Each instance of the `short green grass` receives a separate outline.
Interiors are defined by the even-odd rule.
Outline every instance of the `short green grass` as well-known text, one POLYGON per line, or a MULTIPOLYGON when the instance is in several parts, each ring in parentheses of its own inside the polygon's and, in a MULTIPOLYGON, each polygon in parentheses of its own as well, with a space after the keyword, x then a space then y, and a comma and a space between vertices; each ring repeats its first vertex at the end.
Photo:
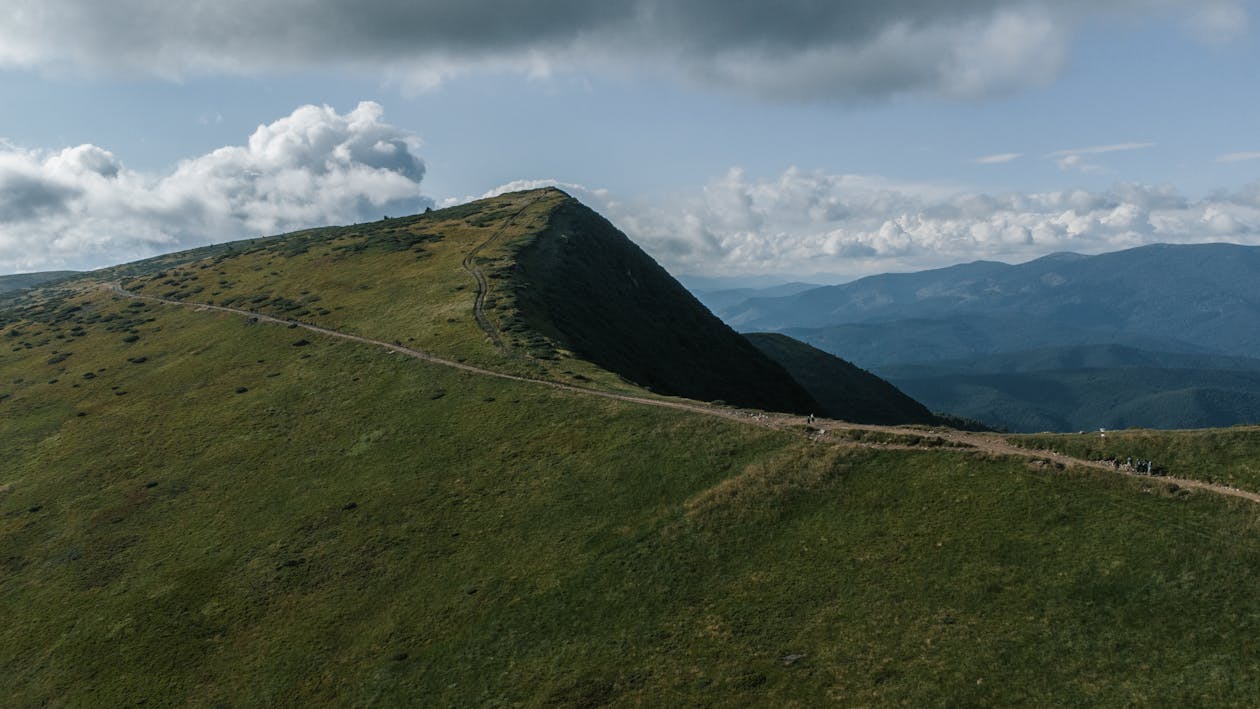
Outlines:
MULTIPOLYGON (((658 409, 460 372, 363 345, 212 312, 130 301, 97 291, 43 291, 0 317, 0 615, 0 667, 6 706, 104 706, 712 705, 815 706, 828 703, 926 705, 1255 704, 1260 659, 1260 533, 1254 504, 1200 493, 1170 494, 1162 486, 1092 471, 1058 471, 962 450, 865 448, 683 412, 658 409)), ((421 298, 360 323, 344 313, 401 286, 357 289, 368 268, 341 283, 303 258, 335 258, 310 244, 308 252, 270 258, 286 293, 310 289, 333 323, 390 340, 390 322, 436 322, 421 298)), ((471 299, 436 290, 434 308, 452 307, 450 354, 490 363, 497 354, 468 329, 471 299)), ((264 277, 257 251, 216 264, 252 294, 264 277)), ((144 289, 183 286, 169 261, 144 289)))
POLYGON ((1072 434, 1042 434, 1014 436, 1009 440, 1021 446, 1059 451, 1076 457, 1093 460, 1134 458, 1151 461, 1174 476, 1224 484, 1260 493, 1260 426, 1236 426, 1229 428, 1174 431, 1157 431, 1140 429, 1072 434))

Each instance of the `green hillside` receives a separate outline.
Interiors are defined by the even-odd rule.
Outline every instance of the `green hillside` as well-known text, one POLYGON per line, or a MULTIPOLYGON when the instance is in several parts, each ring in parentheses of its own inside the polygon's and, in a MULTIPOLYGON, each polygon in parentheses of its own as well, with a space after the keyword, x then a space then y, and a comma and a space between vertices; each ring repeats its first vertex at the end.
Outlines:
MULTIPOLYGON (((224 245, 101 272, 29 294, 0 313, 0 564, 0 668, 7 706, 490 706, 934 704, 1252 704, 1260 695, 1255 638, 1260 634, 1260 541, 1255 502, 989 451, 978 436, 953 446, 924 447, 921 429, 878 429, 878 435, 823 422, 819 434, 795 416, 742 412, 653 394, 577 355, 509 287, 520 242, 544 231, 566 195, 545 191, 519 193, 414 217, 224 245), (500 335, 497 345, 474 316, 479 290, 474 270, 486 279, 484 320, 500 335), (128 296, 105 285, 118 279, 128 292, 186 303, 183 307, 128 296), (201 303, 272 315, 282 322, 204 308, 201 303)), ((1220 457, 1254 462, 1251 439, 1220 457)))
POLYGON ((1051 435, 1043 434, 1012 437, 1012 441, 1021 446, 1036 450, 1052 450, 1091 460, 1132 458, 1152 461, 1155 465, 1183 477, 1221 484, 1245 490, 1260 490, 1260 426, 1236 426, 1224 429, 1169 431, 1130 430, 1051 435))

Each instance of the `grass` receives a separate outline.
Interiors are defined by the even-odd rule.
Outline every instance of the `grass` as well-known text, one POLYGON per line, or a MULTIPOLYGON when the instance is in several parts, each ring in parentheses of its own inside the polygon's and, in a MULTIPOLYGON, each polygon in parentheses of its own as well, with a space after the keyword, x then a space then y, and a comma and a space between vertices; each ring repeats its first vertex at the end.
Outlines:
MULTIPOLYGON (((1099 471, 1035 469, 1022 460, 936 447, 912 450, 865 448, 678 411, 657 409, 460 372, 357 344, 226 315, 65 290, 39 292, 0 320, 0 438, 7 446, 0 482, 0 666, 7 704, 18 706, 642 705, 805 706, 824 704, 1251 704, 1260 693, 1255 667, 1260 633, 1260 533, 1252 504, 1199 493, 1181 495, 1099 471)), ((326 258, 317 242, 288 262, 272 255, 277 282, 319 284, 316 303, 340 317, 395 287, 387 271, 373 290, 358 291, 359 272, 338 287, 308 260, 326 258)), ((419 299, 363 323, 364 330, 433 317, 419 299)), ((257 251, 217 263, 230 279, 263 279, 257 251)), ((499 354, 472 336, 442 352, 489 362, 499 354)), ((466 308, 449 330, 469 326, 466 308)))
MULTIPOLYGON (((16 466, 5 475, 4 536, 16 572, 3 583, 7 617, 20 618, 4 631, 5 664, 13 676, 47 681, 22 686, 24 698, 57 697, 111 704, 182 695, 210 676, 237 677, 228 696, 269 703, 296 690, 309 676, 285 680, 286 668, 338 635, 330 623, 372 636, 383 620, 373 612, 363 628, 356 608, 369 598, 389 597, 405 587, 409 613, 432 617, 412 630, 433 638, 393 643, 421 647, 461 630, 464 587, 524 576, 522 591, 559 576, 561 569, 621 533, 609 527, 655 514, 654 500, 676 498, 697 484, 691 468, 711 476, 724 468, 696 464, 711 457, 739 465, 775 436, 740 436, 739 445, 695 448, 688 442, 720 424, 451 372, 348 343, 318 341, 293 349, 293 335, 283 328, 248 325, 241 319, 153 307, 164 342, 139 366, 125 362, 132 349, 106 334, 89 333, 58 384, 34 384, 6 403, 4 438, 17 444, 16 466), (637 452, 656 438, 678 441, 645 458, 637 452), (81 370, 99 373, 75 389, 71 377, 81 370), (287 628, 296 612, 314 627, 287 628), (61 627, 57 618, 78 618, 74 628, 61 627), (542 414, 565 410, 564 420, 542 414)), ((364 645, 350 641, 331 657, 353 657, 367 677, 379 637, 364 645)), ((41 365, 37 348, 19 359, 5 358, 4 377, 41 365)))
POLYGON ((1236 426, 1230 428, 1175 431, 1158 431, 1138 429, 1077 434, 1042 434, 1011 437, 1013 442, 1026 447, 1059 451, 1076 457, 1097 460, 1117 458, 1123 461, 1127 458, 1150 460, 1173 476, 1219 483, 1260 493, 1260 426, 1236 426))
POLYGON ((901 447, 948 448, 967 448, 969 444, 952 441, 937 435, 925 435, 876 430, 856 429, 837 429, 833 431, 829 431, 828 435, 835 438, 875 445, 888 445, 901 447))

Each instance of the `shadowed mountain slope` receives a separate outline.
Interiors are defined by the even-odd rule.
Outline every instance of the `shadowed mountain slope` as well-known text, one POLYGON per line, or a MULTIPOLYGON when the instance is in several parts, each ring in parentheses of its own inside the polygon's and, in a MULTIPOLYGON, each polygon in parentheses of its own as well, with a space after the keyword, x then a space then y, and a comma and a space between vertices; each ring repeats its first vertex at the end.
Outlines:
POLYGON ((736 405, 799 413, 819 409, 817 403, 786 371, 704 308, 688 291, 608 221, 576 200, 567 197, 550 210, 546 229, 518 249, 511 277, 517 307, 528 326, 553 338, 559 346, 652 391, 706 401, 720 400, 736 405))
POLYGON ((772 333, 749 333, 744 336, 770 358, 781 365, 812 394, 822 407, 820 413, 834 419, 859 423, 886 424, 933 424, 937 418, 925 407, 886 381, 842 359, 782 334, 772 333))

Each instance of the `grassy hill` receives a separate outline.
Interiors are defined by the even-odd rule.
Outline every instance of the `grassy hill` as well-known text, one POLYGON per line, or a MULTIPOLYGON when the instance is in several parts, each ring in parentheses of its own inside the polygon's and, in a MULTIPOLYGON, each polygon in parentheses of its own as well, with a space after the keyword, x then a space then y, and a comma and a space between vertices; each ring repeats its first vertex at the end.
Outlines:
MULTIPOLYGON (((543 232, 566 197, 550 191, 518 193, 426 215, 224 245, 113 269, 26 295, 0 314, 0 438, 7 446, 0 479, 0 667, 7 704, 16 706, 705 705, 936 704, 1251 704, 1260 693, 1254 642, 1260 629, 1260 535, 1252 502, 964 448, 903 448, 892 431, 873 445, 810 433, 791 416, 760 420, 717 407, 682 410, 590 395, 582 388, 673 404, 574 354, 555 334, 531 329, 507 276, 522 240, 543 232), (211 301, 399 345, 393 348, 194 306, 211 301), (478 247, 471 264, 487 278, 486 313, 505 345, 497 348, 475 319, 476 279, 461 264, 478 247), (126 297, 100 285, 119 278, 128 290, 187 303, 185 308, 126 297), (408 356, 403 348, 423 349, 449 364, 408 356)), ((1243 446, 1218 449, 1238 467, 1254 461, 1254 432, 1243 446)))
POLYGON ((782 334, 772 333, 749 333, 744 336, 770 358, 780 364, 815 397, 822 407, 818 413, 834 419, 859 423, 890 424, 934 424, 937 419, 929 410, 886 381, 841 359, 782 334))
POLYGON ((1080 458, 1093 460, 1134 458, 1152 461, 1158 466, 1184 477, 1227 485, 1247 490, 1260 490, 1260 426, 1235 426, 1226 429, 1166 431, 1134 430, 1091 432, 1080 434, 1042 434, 1015 436, 1011 440, 1019 445, 1032 449, 1060 451, 1080 458))

